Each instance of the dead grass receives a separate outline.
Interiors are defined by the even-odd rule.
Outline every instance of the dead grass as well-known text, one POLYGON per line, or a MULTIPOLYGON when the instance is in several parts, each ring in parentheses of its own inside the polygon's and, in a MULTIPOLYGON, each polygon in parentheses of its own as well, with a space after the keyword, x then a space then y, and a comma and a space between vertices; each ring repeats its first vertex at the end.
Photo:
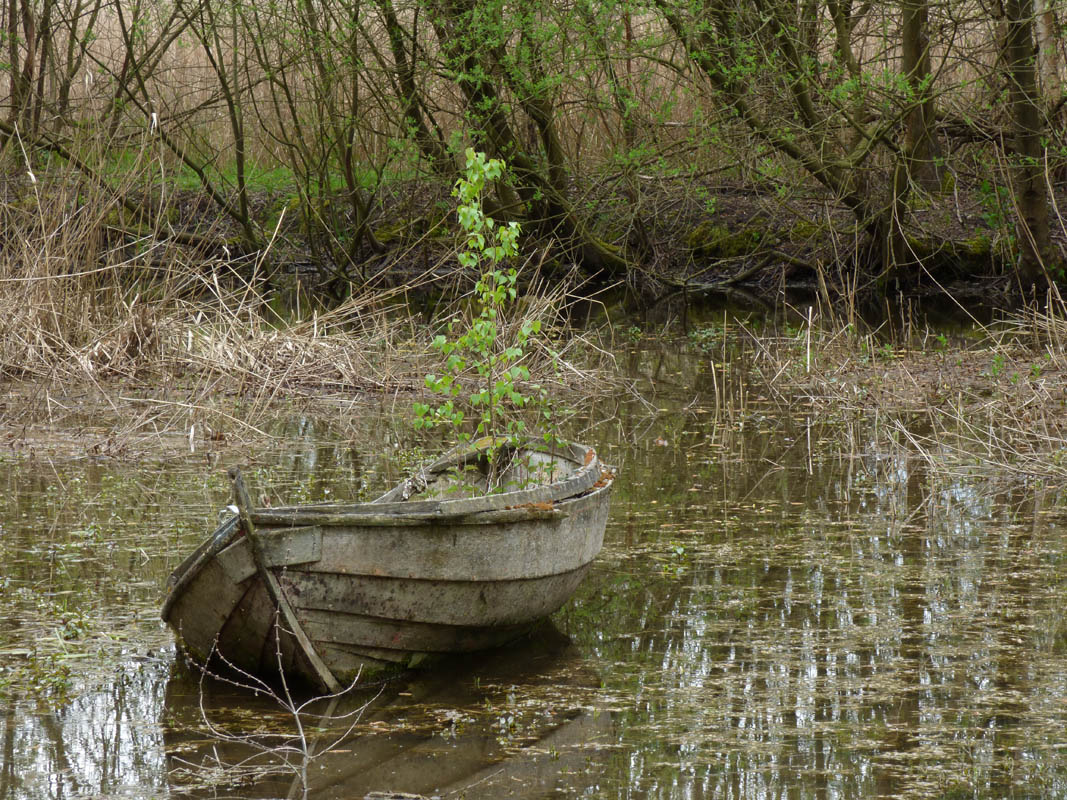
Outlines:
MULTIPOLYGON (((462 313, 463 299, 437 313, 433 327, 417 322, 402 301, 405 287, 362 293, 331 309, 297 315, 278 310, 260 279, 271 258, 269 248, 252 264, 216 257, 195 261, 187 249, 171 247, 166 236, 108 246, 114 204, 101 194, 86 196, 83 183, 53 181, 21 185, 12 202, 0 206, 7 240, 0 256, 0 290, 9 313, 0 318, 0 372, 8 400, 0 411, 0 426, 10 446, 36 446, 48 440, 47 431, 74 431, 72 442, 94 454, 124 455, 152 440, 168 447, 224 436, 240 440, 268 435, 263 422, 282 405, 390 400, 405 403, 423 389, 425 373, 441 369, 430 341, 452 314, 462 313)), ((593 345, 593 338, 564 331, 563 316, 569 300, 565 287, 539 287, 526 298, 508 325, 536 317, 548 335, 525 359, 534 379, 558 391, 608 392, 612 383, 602 379, 603 350, 593 345)))
POLYGON ((859 336, 849 327, 801 329, 795 336, 767 339, 763 345, 769 366, 762 370, 773 393, 804 398, 813 416, 873 423, 875 446, 925 459, 938 475, 981 474, 995 480, 1067 484, 1067 319, 1061 314, 1028 314, 983 328, 978 336, 952 340, 928 333, 911 338, 910 347, 879 342, 876 336, 859 336))

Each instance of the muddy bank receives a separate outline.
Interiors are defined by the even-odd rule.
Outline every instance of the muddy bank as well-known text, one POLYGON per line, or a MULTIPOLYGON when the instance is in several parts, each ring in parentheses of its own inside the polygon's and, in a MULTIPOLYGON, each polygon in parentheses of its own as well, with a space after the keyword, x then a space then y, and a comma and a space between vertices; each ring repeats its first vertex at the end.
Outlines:
MULTIPOLYGON (((625 287, 637 304, 653 303, 668 297, 713 298, 737 292, 772 309, 786 296, 816 295, 829 305, 860 303, 878 309, 887 291, 896 303, 906 298, 953 297, 971 307, 1003 308, 1020 302, 1020 285, 1014 276, 1018 251, 1003 208, 984 185, 954 185, 947 191, 924 196, 910 216, 906 244, 908 257, 900 260, 890 287, 879 282, 880 265, 870 262, 870 243, 851 215, 814 189, 784 205, 778 193, 735 183, 684 182, 647 176, 639 183, 639 197, 597 184, 575 192, 599 197, 594 227, 599 237, 626 257, 626 267, 622 271, 585 260, 582 249, 571 247, 550 227, 526 226, 522 243, 527 287, 535 292, 544 282, 569 281, 577 294, 596 294, 608 287, 625 287)), ((354 264, 339 271, 317 263, 311 253, 292 249, 274 254, 274 269, 267 281, 280 292, 302 291, 328 304, 355 292, 407 288, 411 296, 457 291, 477 279, 455 265, 456 233, 447 212, 449 194, 439 185, 411 183, 384 197, 379 221, 371 226, 381 247, 364 250, 354 264)), ((1067 248, 1067 234, 1054 226, 1053 240, 1067 248)), ((1061 207, 1067 207, 1067 187, 1054 196, 1061 207)), ((506 209, 499 209, 500 218, 509 219, 506 209)))

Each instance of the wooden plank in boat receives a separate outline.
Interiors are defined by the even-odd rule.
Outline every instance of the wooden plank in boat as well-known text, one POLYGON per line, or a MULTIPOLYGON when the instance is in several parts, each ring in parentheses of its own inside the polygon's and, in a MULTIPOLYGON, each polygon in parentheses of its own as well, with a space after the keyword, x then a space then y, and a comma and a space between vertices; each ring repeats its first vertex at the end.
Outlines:
POLYGON ((529 629, 530 624, 487 628, 456 626, 431 625, 350 614, 305 610, 299 615, 311 640, 375 648, 437 653, 473 651, 493 647, 510 641, 529 629))
POLYGON ((264 585, 258 581, 246 585, 248 590, 234 609, 226 623, 218 632, 218 650, 225 660, 238 668, 254 672, 261 670, 266 663, 268 673, 277 670, 273 632, 276 616, 273 605, 264 585))
MULTIPOLYGON (((321 558, 322 548, 322 532, 318 527, 311 526, 284 530, 264 531, 259 533, 263 544, 265 565, 269 567, 293 566, 317 561, 321 558)), ((256 568, 248 541, 243 537, 218 553, 217 559, 228 578, 234 583, 240 583, 256 573, 256 568)))
POLYGON ((188 649, 201 659, 207 658, 217 636, 247 591, 248 586, 239 586, 229 581, 216 561, 212 560, 206 564, 173 603, 172 625, 185 643, 188 649))
POLYGON ((586 566, 563 574, 518 581, 438 581, 289 571, 284 578, 290 599, 298 608, 363 614, 371 616, 447 625, 501 625, 518 624, 550 615, 573 593, 588 570, 586 566))

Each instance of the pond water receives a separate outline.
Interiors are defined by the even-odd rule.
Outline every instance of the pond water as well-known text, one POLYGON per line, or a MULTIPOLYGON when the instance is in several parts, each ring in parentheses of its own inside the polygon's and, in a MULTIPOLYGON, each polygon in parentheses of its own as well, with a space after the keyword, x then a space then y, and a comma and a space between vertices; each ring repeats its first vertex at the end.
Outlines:
POLYGON ((935 470, 886 433, 883 420, 819 416, 800 398, 781 397, 765 386, 752 345, 709 329, 700 336, 665 347, 636 342, 617 357, 640 391, 592 401, 575 428, 619 469, 604 550, 576 597, 535 636, 503 651, 451 661, 431 671, 363 688, 333 705, 311 704, 297 721, 283 699, 203 679, 180 660, 157 615, 168 573, 209 530, 228 498, 224 467, 243 463, 249 483, 278 502, 366 498, 391 484, 418 455, 403 422, 371 408, 359 437, 340 442, 328 422, 279 416, 274 446, 243 453, 206 440, 185 456, 127 461, 61 458, 15 450, 4 456, 0 523, 0 800, 88 797, 298 797, 303 774, 314 797, 359 798, 372 791, 470 798, 1024 798, 1067 797, 1067 498, 1057 490, 935 470))

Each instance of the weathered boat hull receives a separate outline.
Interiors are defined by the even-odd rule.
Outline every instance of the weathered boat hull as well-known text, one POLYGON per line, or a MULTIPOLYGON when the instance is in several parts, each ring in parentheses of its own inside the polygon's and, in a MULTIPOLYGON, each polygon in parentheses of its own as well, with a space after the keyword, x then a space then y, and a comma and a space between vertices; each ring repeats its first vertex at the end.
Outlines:
MULTIPOLYGON (((573 594, 600 549, 608 513, 611 476, 587 457, 576 473, 587 474, 576 495, 505 506, 496 494, 483 511, 467 499, 428 506, 425 501, 373 503, 347 507, 311 506, 298 509, 258 510, 252 516, 265 564, 272 571, 317 655, 341 685, 348 685, 359 673, 416 665, 430 656, 492 648, 514 639, 560 607, 573 594)), ((163 614, 189 654, 203 663, 216 658, 250 674, 269 675, 282 670, 321 684, 305 650, 286 627, 257 569, 251 544, 231 519, 175 571, 163 614)))

